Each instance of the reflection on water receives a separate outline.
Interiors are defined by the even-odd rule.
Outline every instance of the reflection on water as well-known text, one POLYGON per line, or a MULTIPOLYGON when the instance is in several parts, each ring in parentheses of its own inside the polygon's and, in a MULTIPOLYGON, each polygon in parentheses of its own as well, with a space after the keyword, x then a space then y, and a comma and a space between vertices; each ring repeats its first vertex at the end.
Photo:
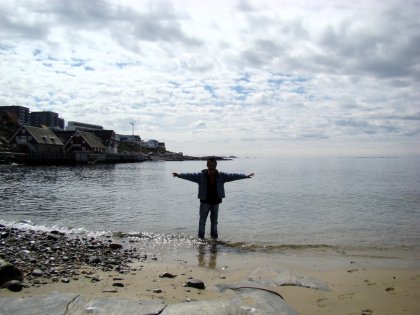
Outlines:
POLYGON ((198 261, 198 265, 202 267, 207 267, 211 269, 216 269, 217 265, 218 244, 215 242, 212 242, 208 243, 200 243, 198 246, 198 255, 197 253, 198 261))

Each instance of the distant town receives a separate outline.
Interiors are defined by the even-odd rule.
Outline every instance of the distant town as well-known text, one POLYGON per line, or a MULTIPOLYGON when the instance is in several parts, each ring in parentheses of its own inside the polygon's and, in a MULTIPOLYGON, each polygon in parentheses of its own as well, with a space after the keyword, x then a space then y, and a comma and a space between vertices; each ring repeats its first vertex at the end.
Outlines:
POLYGON ((65 127, 65 121, 58 113, 50 111, 39 111, 31 112, 26 106, 0 106, 0 163, 49 164, 82 164, 140 162, 150 160, 188 160, 205 159, 183 155, 183 153, 174 153, 166 150, 165 143, 152 139, 144 142, 140 136, 133 133, 129 135, 118 134, 113 130, 106 129, 102 126, 83 122, 69 121, 65 127))

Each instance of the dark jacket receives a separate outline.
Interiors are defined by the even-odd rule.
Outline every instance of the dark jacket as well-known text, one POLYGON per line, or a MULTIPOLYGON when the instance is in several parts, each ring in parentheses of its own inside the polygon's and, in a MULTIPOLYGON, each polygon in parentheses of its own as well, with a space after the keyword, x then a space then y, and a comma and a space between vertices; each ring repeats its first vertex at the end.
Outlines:
MULTIPOLYGON (((198 184, 198 198, 201 200, 206 200, 207 196, 206 197, 207 191, 207 186, 208 180, 207 182, 208 173, 207 169, 206 169, 199 173, 182 173, 177 177, 194 182, 198 184)), ((248 178, 248 176, 244 174, 231 173, 217 172, 216 179, 218 196, 221 198, 225 197, 224 183, 242 179, 248 178)))

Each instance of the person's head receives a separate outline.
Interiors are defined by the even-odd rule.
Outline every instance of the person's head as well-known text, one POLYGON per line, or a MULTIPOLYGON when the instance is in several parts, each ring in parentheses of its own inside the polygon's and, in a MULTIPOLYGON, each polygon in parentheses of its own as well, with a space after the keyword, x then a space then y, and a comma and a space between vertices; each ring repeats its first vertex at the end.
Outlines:
POLYGON ((212 157, 211 157, 207 159, 207 164, 208 170, 215 170, 217 166, 217 162, 216 158, 212 157))

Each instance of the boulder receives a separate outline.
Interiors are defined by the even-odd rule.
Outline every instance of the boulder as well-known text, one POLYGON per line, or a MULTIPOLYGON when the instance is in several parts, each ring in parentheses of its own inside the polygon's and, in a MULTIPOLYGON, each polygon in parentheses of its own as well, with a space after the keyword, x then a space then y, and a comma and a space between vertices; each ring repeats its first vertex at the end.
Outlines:
POLYGON ((6 288, 13 292, 19 292, 23 289, 23 285, 20 281, 16 280, 11 280, 3 284, 2 288, 6 288))
POLYGON ((23 281, 23 275, 21 271, 18 268, 2 259, 0 259, 0 286, 11 280, 14 280, 23 281))

